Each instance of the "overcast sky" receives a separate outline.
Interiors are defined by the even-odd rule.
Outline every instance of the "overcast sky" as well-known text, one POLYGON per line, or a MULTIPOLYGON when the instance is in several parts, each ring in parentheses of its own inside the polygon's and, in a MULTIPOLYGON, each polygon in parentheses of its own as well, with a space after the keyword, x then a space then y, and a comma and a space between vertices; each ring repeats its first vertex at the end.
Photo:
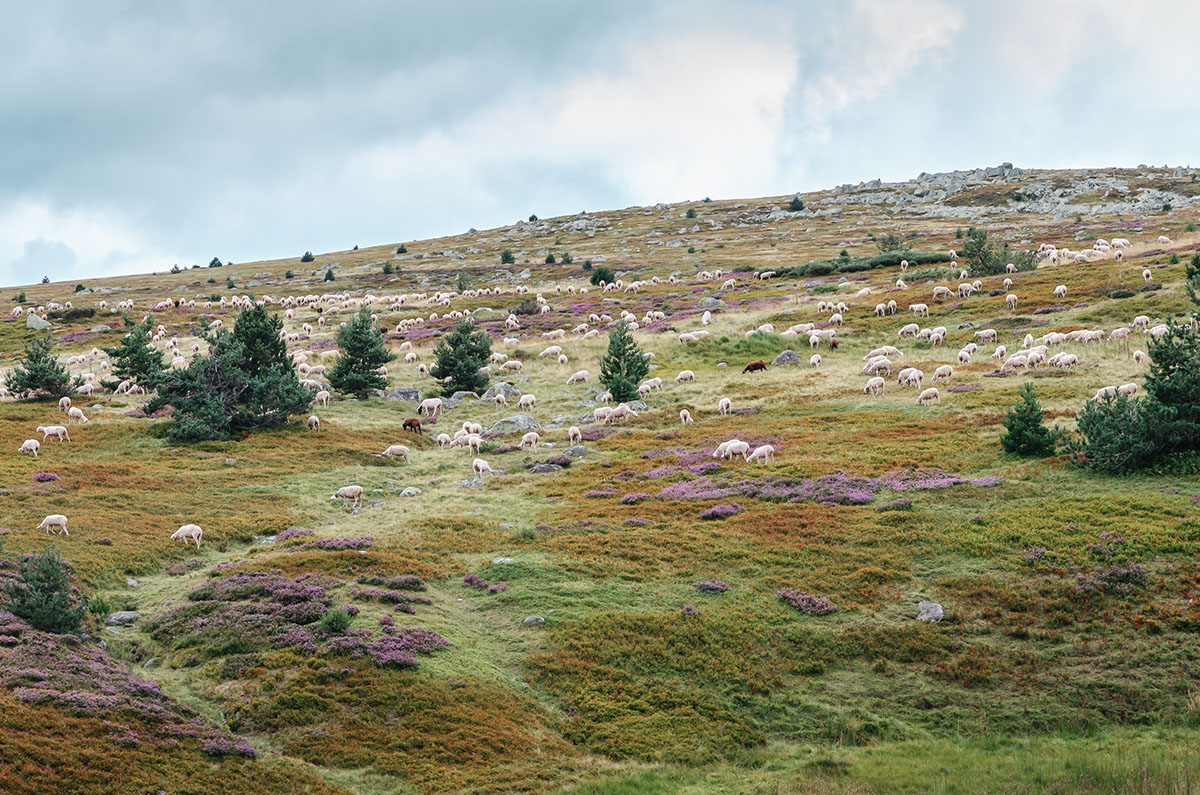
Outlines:
POLYGON ((0 35, 0 282, 10 284, 166 269, 220 258, 239 262, 428 237, 505 224, 535 212, 542 216, 707 197, 754 197, 1010 161, 1023 168, 1195 163, 1200 134, 1200 3, 1163 0, 867 0, 546 2, 254 2, 215 0, 160 3, 39 0, 4 4, 0 35))

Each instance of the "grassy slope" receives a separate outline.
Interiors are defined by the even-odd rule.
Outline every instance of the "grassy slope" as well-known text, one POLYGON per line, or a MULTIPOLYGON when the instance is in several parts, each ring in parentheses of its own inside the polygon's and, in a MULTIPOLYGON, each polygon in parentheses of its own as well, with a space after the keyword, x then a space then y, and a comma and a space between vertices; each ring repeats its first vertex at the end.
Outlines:
MULTIPOLYGON (((333 575, 341 599, 358 573, 418 574, 429 580, 432 601, 407 622, 440 631, 453 645, 410 672, 383 672, 358 662, 331 681, 319 661, 268 653, 240 675, 191 648, 168 648, 138 627, 110 637, 112 652, 146 669, 169 693, 251 738, 268 760, 287 755, 333 786, 369 793, 459 789, 549 789, 576 784, 594 791, 1076 792, 1180 789, 1197 776, 1196 590, 1194 481, 1181 477, 1105 478, 1072 469, 1059 460, 1024 461, 998 453, 999 420, 1024 380, 1033 378, 1046 407, 1063 423, 1099 387, 1140 377, 1125 348, 1083 347, 1078 371, 990 378, 990 347, 954 378, 979 390, 943 393, 942 405, 922 408, 891 380, 884 398, 863 396, 860 357, 894 337, 905 316, 872 317, 877 300, 927 301, 935 281, 908 275, 908 289, 895 290, 895 269, 860 274, 830 294, 794 280, 737 281, 704 342, 684 349, 674 333, 699 327, 694 301, 719 285, 688 278, 699 268, 772 267, 873 249, 867 232, 917 233, 913 247, 936 251, 955 246, 952 223, 933 219, 883 218, 871 207, 847 206, 841 215, 739 227, 735 215, 757 203, 727 201, 599 214, 609 222, 591 238, 558 225, 534 240, 503 241, 501 231, 408 245, 410 253, 483 248, 483 254, 401 261, 398 277, 378 273, 392 247, 186 273, 88 282, 89 287, 129 286, 140 313, 162 298, 227 293, 225 277, 272 296, 364 288, 375 294, 450 289, 459 271, 490 287, 501 247, 514 248, 555 311, 528 321, 521 345, 540 423, 591 412, 590 392, 562 383, 576 368, 598 373, 604 339, 565 342, 568 366, 537 359, 543 329, 573 326, 591 312, 665 310, 672 321, 637 335, 668 384, 679 369, 695 370, 697 383, 667 388, 629 428, 590 442, 583 462, 549 477, 523 474, 524 452, 484 454, 504 475, 464 490, 471 456, 415 441, 412 466, 391 465, 373 455, 397 440, 412 404, 342 401, 321 412, 324 431, 284 430, 233 443, 178 449, 161 440, 159 421, 126 417, 135 401, 110 397, 80 401, 94 421, 69 445, 44 447, 41 458, 3 457, 5 551, 37 549, 50 542, 28 530, 51 511, 71 516, 72 537, 56 540, 88 589, 152 618, 206 579, 214 564, 333 575), (743 510, 726 521, 702 522, 698 513, 722 500, 656 500, 623 506, 622 494, 657 492, 685 475, 647 473, 734 435, 779 445, 777 461, 752 473, 812 479, 835 470, 874 478, 906 467, 934 467, 966 477, 1001 476, 1000 486, 879 494, 873 503, 911 496, 912 510, 880 513, 871 505, 781 504, 735 496, 743 510), (793 347, 807 357, 804 340, 744 334, 758 325, 816 321, 815 302, 835 296, 853 305, 837 352, 822 348, 822 368, 778 368, 744 377, 739 364, 793 347), (1129 536, 1117 558, 1144 563, 1154 572, 1150 589, 1127 599, 1078 595, 1071 566, 1100 566, 1088 548, 1105 529, 1129 536), (628 278, 683 272, 684 283, 646 286, 639 294, 554 295, 555 278, 583 285, 582 259, 599 255, 628 278), (323 536, 375 536, 367 553, 327 553, 247 542, 291 525, 323 536), (774 599, 784 585, 828 596, 843 609, 825 618, 802 617, 774 599), (328 495, 350 481, 380 503, 353 515, 329 504, 328 495), (166 538, 186 520, 202 523, 209 545, 197 556, 166 538), (914 627, 915 601, 942 601, 953 620, 939 627, 914 627), (461 587, 467 570, 510 586, 494 596, 461 587), (698 594, 689 584, 701 579, 724 579, 734 587, 722 596, 698 594), (713 409, 723 395, 755 415, 720 419, 713 409), (575 253, 576 266, 541 266, 545 249, 575 253), (1048 563, 1026 564, 1022 549, 1046 546, 1048 563), (57 471, 58 483, 32 484, 38 470, 57 471), (547 617, 543 630, 520 626, 531 613, 547 617), (329 261, 339 262, 333 284, 318 281, 329 261), (680 429, 676 414, 686 406, 698 421, 680 429), (697 251, 650 244, 686 239, 697 251), (418 498, 398 496, 408 484, 424 490, 418 498), (192 559, 182 574, 163 571, 192 559), (851 298, 865 284, 875 295, 851 298)), ((946 348, 898 347, 929 375, 971 337, 959 324, 996 327, 1011 350, 1025 333, 1123 325, 1138 313, 1158 317, 1184 310, 1181 270, 1151 241, 1118 263, 1060 266, 1017 276, 1018 312, 987 296, 935 304, 928 324, 951 329, 946 348), (1139 289, 1146 266, 1163 289, 1109 300, 1112 288, 1139 289), (1062 310, 1035 315, 1060 282, 1070 288, 1062 310)), ((1197 245, 1179 213, 1074 223, 1022 216, 988 227, 1001 239, 1077 245, 1074 238, 1118 235, 1149 242, 1165 231, 1183 253, 1197 245)), ((12 448, 58 413, 49 403, 2 403, 0 433, 12 448)), ((516 411, 465 403, 431 428, 448 431, 467 418, 486 424, 516 411)), ((219 314, 166 312, 159 318, 187 349, 193 324, 219 314)), ((22 322, 0 322, 0 350, 11 360, 26 334, 22 322)), ((510 294, 457 300, 454 307, 507 309, 519 300, 510 294)), ((71 298, 63 284, 25 287, 31 301, 71 298)), ((112 331, 63 343, 64 354, 112 343, 112 331)), ((399 362, 391 367, 392 386, 429 385, 399 362)), ((386 606, 364 603, 355 626, 373 627, 386 606)), ((381 313, 385 325, 432 309, 381 313)), ((429 362, 432 338, 415 334, 421 360, 429 362)), ((95 319, 56 329, 58 334, 90 329, 95 319)), ((542 433, 560 447, 566 446, 563 429, 542 433)), ((302 310, 288 327, 316 318, 302 310)), ((804 197, 810 209, 828 194, 804 197)))

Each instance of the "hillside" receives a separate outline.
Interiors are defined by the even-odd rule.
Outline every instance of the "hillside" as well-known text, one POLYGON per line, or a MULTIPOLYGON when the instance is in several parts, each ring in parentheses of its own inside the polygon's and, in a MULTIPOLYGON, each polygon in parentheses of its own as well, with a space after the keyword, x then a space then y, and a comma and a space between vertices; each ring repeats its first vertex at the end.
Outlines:
POLYGON ((234 325, 233 296, 265 301, 313 364, 335 348, 336 326, 367 302, 395 352, 386 394, 314 408, 322 429, 309 432, 303 421, 235 441, 175 445, 164 435, 169 418, 145 416, 145 396, 75 395, 91 422, 70 426, 71 443, 46 440, 36 458, 15 452, 39 425, 67 423, 54 400, 0 400, 5 501, 0 506, 0 581, 12 578, 18 554, 57 546, 93 609, 82 641, 33 630, 0 608, 0 759, 0 791, 401 793, 442 791, 699 792, 1186 792, 1199 778, 1200 487, 1186 466, 1117 477, 1074 466, 1066 455, 1024 459, 1001 452, 1002 421, 1023 383, 1033 383, 1049 420, 1070 433, 1083 404, 1105 386, 1143 382, 1143 327, 1104 342, 1051 341, 1078 366, 1000 366, 1026 342, 1081 330, 1111 331, 1189 314, 1183 267, 1200 245, 1197 172, 1190 169, 1027 170, 1004 166, 866 183, 794 196, 686 201, 541 219, 443 238, 393 243, 292 258, 139 276, 7 287, 0 326, 0 367, 8 374, 45 314, 58 358, 81 357, 70 369, 105 379, 103 353, 123 337, 121 302, 134 320, 149 314, 186 361, 207 351, 196 331, 218 320, 234 325), (509 405, 458 396, 416 436, 401 426, 439 386, 416 367, 432 365, 434 344, 468 313, 519 371, 494 370, 509 405), (600 360, 622 311, 636 318, 635 338, 663 382, 625 424, 598 422, 600 360), (1017 262, 1045 243, 1090 255, 1036 259, 1026 271, 961 277, 950 255, 979 226, 1017 262), (480 453, 496 472, 474 477, 472 453, 436 443, 469 421, 483 426, 480 453), (864 359, 885 344, 898 347, 882 395, 865 394, 864 359), (713 456, 731 438, 775 448, 769 464, 713 456), (35 527, 48 514, 67 515, 71 535, 49 536, 35 527), (199 549, 169 538, 187 522, 204 527, 199 549), (351 483, 365 488, 361 508, 329 497, 351 483), (350 605, 350 629, 331 630, 324 615, 350 605), (924 371, 922 389, 896 383, 900 366, 924 371), (622 286, 605 292, 589 278, 608 267, 622 286), (942 621, 918 621, 918 602, 939 603, 942 621), (401 442, 411 450, 407 464, 379 453, 401 442), (910 321, 927 328, 919 339, 897 335, 910 321), (517 447, 530 428, 541 434, 532 450, 517 447), (533 409, 517 409, 520 394, 537 395, 533 409), (1130 242, 1101 254, 1097 240, 1130 242), (557 344, 568 361, 538 354, 557 344), (916 402, 933 385, 939 401, 916 402))

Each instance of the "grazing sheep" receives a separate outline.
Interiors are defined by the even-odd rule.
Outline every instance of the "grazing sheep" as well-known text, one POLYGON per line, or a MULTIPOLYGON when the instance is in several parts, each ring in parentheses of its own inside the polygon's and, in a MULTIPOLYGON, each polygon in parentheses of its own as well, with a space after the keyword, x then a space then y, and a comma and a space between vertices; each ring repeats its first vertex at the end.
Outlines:
POLYGON ((886 313, 886 305, 883 303, 878 303, 875 308, 875 316, 884 316, 886 313))
POLYGON ((931 379, 934 381, 943 380, 948 383, 953 375, 953 368, 949 365, 943 365, 936 368, 931 379))
POLYGON ((909 304, 909 309, 914 312, 915 315, 919 317, 923 316, 928 318, 929 314, 929 309, 927 304, 921 303, 909 304))
POLYGON ((959 365, 969 365, 971 357, 971 353, 965 349, 963 349, 958 352, 957 358, 959 365))
POLYGON ((566 380, 566 384, 569 385, 577 383, 587 383, 589 376, 589 370, 582 370, 573 374, 566 380))
POLYGON ((90 420, 86 417, 81 409, 77 407, 70 407, 67 412, 69 425, 71 422, 76 422, 80 424, 87 424, 90 420))
POLYGON ((531 450, 535 450, 540 442, 540 436, 536 431, 531 431, 524 434, 520 442, 518 449, 524 450, 528 446, 531 450))
POLYGON ((418 414, 426 414, 430 416, 437 416, 443 412, 443 401, 439 398, 424 399, 419 405, 418 410, 418 414))
POLYGON ((765 371, 767 368, 765 361, 760 359, 761 360, 756 360, 749 363, 745 366, 742 372, 744 374, 750 372, 765 371))
POLYGON ((320 421, 318 415, 311 415, 307 420, 307 425, 310 431, 320 431, 320 421))
POLYGON ((682 370, 674 379, 674 384, 679 384, 685 382, 695 382, 695 373, 691 370, 682 370))
POLYGON ((338 489, 331 497, 331 502, 335 502, 338 498, 342 498, 344 506, 352 502, 354 507, 360 506, 364 489, 360 486, 356 485, 349 485, 338 489))
POLYGON ((1147 358, 1146 352, 1141 350, 1135 350, 1132 355, 1135 363, 1139 365, 1145 362, 1147 358))
POLYGON ((941 300, 948 298, 952 295, 952 291, 947 287, 938 285, 933 288, 933 298, 936 300, 941 300))
POLYGON ((65 439, 68 442, 72 441, 66 427, 58 425, 50 426, 37 426, 35 431, 43 433, 43 444, 48 438, 53 437, 60 442, 65 439))
POLYGON ((751 452, 744 454, 744 459, 747 463, 752 462, 773 463, 774 459, 775 448, 772 445, 766 444, 757 447, 751 452))
POLYGON ((421 435, 423 432, 421 421, 417 418, 406 418, 402 425, 403 432, 414 432, 421 435))
POLYGON ((732 400, 726 397, 727 398, 721 398, 718 403, 718 413, 721 415, 729 415, 732 411, 732 400))
POLYGON ((1132 396, 1137 393, 1139 388, 1137 383, 1128 383, 1118 387, 1117 392, 1123 395, 1132 396))
POLYGON ((920 405, 923 405, 929 402, 935 401, 940 404, 940 394, 937 388, 932 387, 922 391, 918 397, 916 402, 920 405))
POLYGON ((749 453, 750 449, 749 443, 736 439, 725 443, 725 450, 721 457, 731 459, 739 455, 744 457, 749 453))
POLYGON ((843 317, 841 313, 835 313, 829 317, 829 321, 832 325, 837 326, 843 325, 843 317))
POLYGON ((597 396, 596 400, 601 403, 606 404, 611 402, 613 398, 611 391, 606 391, 601 393, 597 396))
POLYGON ((1152 279, 1152 273, 1148 268, 1143 270, 1142 275, 1144 282, 1149 283, 1152 279))
POLYGON ((1065 298, 1067 293, 1067 289, 1066 285, 1058 285, 1053 292, 1054 297, 1059 298, 1065 298))
POLYGON ((53 514, 45 517, 36 529, 44 529, 48 534, 52 532, 51 527, 57 527, 62 534, 69 535, 67 528, 67 520, 66 516, 59 514, 53 514))
POLYGON ((920 327, 918 323, 910 323, 902 327, 898 332, 898 337, 910 336, 917 337, 920 327))
POLYGON ((527 393, 521 396, 518 401, 518 407, 524 409, 532 409, 536 403, 536 397, 532 394, 527 393))
POLYGON ((328 407, 331 397, 331 393, 326 390, 319 390, 314 396, 314 404, 324 407, 328 407))
POLYGON ((441 433, 436 437, 436 441, 440 449, 444 449, 452 443, 452 439, 447 433, 441 433))
POLYGON ((171 540, 182 540, 186 546, 189 539, 194 541, 197 549, 199 549, 202 535, 202 528, 194 524, 184 524, 170 536, 171 540))
POLYGON ((868 379, 863 390, 864 394, 868 394, 875 396, 884 394, 885 390, 885 378, 878 376, 868 379))
POLYGON ((895 314, 897 310, 897 302, 894 300, 889 300, 887 306, 889 314, 895 314))
POLYGON ((580 428, 576 426, 571 426, 568 430, 568 441, 573 444, 581 443, 583 438, 580 428))
POLYGON ((1118 393, 1118 387, 1114 386, 1107 386, 1098 390, 1096 394, 1094 395, 1093 400, 1100 401, 1106 398, 1116 396, 1118 393))
POLYGON ((523 363, 518 360, 510 360, 503 363, 499 368, 503 370, 509 370, 519 372, 523 367, 523 363))
POLYGON ((682 409, 679 413, 681 424, 685 425, 693 423, 693 419, 689 410, 687 409, 682 409))
POLYGON ((1164 235, 1160 235, 1157 239, 1158 244, 1169 244, 1172 242, 1170 238, 1164 235))
POLYGON ((409 464, 409 459, 410 449, 406 446, 402 444, 394 444, 386 448, 381 455, 390 459, 394 459, 397 455, 404 460, 405 464, 409 464))
POLYGON ((19 453, 30 453, 37 459, 41 443, 35 439, 26 439, 18 450, 19 453))
POLYGON ((486 461, 480 458, 475 458, 472 465, 474 473, 481 476, 485 473, 490 473, 495 474, 494 471, 486 461))
POLYGON ((60 399, 58 405, 61 412, 66 412, 71 406, 71 400, 69 396, 65 396, 60 399))
POLYGON ((810 366, 815 367, 819 367, 822 361, 820 354, 813 354, 810 358, 810 366))

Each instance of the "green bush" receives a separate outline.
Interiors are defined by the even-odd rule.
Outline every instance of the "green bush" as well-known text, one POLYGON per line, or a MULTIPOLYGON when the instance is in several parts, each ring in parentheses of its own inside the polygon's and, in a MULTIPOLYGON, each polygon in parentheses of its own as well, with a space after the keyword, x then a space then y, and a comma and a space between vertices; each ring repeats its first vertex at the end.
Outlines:
POLYGON ((341 393, 351 394, 363 400, 373 390, 387 388, 387 378, 375 371, 397 357, 384 347, 383 335, 372 319, 369 309, 364 305, 349 323, 339 328, 337 335, 339 354, 329 378, 331 385, 341 393))
POLYGON ((73 307, 64 309, 51 311, 47 313, 49 317, 57 319, 72 320, 90 318, 95 315, 95 309, 92 307, 73 307))
POLYGON ((488 364, 491 353, 491 338, 485 331, 476 331, 471 321, 465 320, 457 324, 454 330, 439 341, 434 351, 436 361, 430 372, 433 377, 444 382, 441 389, 442 395, 449 396, 458 391, 467 391, 479 394, 486 389, 490 377, 480 370, 488 364))
POLYGON ((689 208, 685 214, 686 218, 691 219, 696 218, 696 212, 694 208, 689 208))
POLYGON ((59 557, 54 547, 42 553, 21 557, 17 564, 17 577, 6 584, 5 589, 9 601, 7 610, 39 630, 59 634, 78 633, 85 610, 72 595, 69 580, 69 565, 59 557))
POLYGON ((1170 265, 1176 265, 1180 263, 1180 258, 1178 254, 1173 252, 1168 258, 1167 263, 1170 265))
POLYGON ((350 626, 352 622, 352 617, 347 609, 343 606, 338 606, 331 609, 323 615, 319 622, 320 627, 331 634, 339 635, 345 632, 350 626))
POLYGON ((14 297, 13 301, 16 303, 24 303, 26 300, 26 295, 23 291, 14 297))
POLYGON ((615 402, 625 402, 637 399, 637 388, 649 371, 649 363, 633 338, 632 333, 624 322, 618 322, 609 335, 609 344, 607 352, 601 361, 601 372, 600 381, 607 387, 615 402))
POLYGON ((242 311, 235 322, 232 333, 222 330, 213 335, 200 333, 210 346, 207 356, 194 358, 186 369, 166 371, 159 381, 158 393, 147 406, 147 414, 169 405, 174 408, 167 436, 175 442, 190 442, 226 439, 234 434, 283 425, 291 415, 306 412, 311 402, 312 392, 300 385, 280 334, 282 320, 261 307, 256 306, 242 311))
POLYGON ((511 314, 526 316, 535 315, 539 313, 540 308, 535 299, 531 297, 523 300, 510 310, 511 314))
POLYGON ((573 264, 573 256, 568 252, 564 251, 561 256, 560 260, 562 264, 573 264))
POLYGON ((1144 383, 1148 429, 1158 451, 1163 454, 1188 452, 1200 450, 1200 335, 1189 325, 1178 327, 1168 318, 1169 330, 1161 338, 1150 340, 1148 350, 1151 366, 1144 383))
POLYGON ((309 263, 314 262, 315 258, 311 251, 306 251, 302 256, 300 260, 303 263, 309 263))
POLYGON ((332 268, 327 268, 327 269, 323 278, 323 281, 328 282, 334 281, 336 278, 332 268))
POLYGON ((506 248, 501 252, 500 259, 501 264, 514 264, 516 260, 512 251, 506 248))
POLYGON ((1020 271, 1033 270, 1036 266, 1032 251, 1011 252, 1006 245, 998 249, 989 238, 986 229, 971 226, 967 231, 965 242, 958 253, 961 261, 974 277, 1007 273, 1007 264, 1011 262, 1020 271))
POLYGON ((390 261, 384 264, 382 269, 382 273, 386 275, 390 275, 394 273, 394 267, 390 261))
POLYGON ((791 212, 798 212, 804 210, 804 205, 802 201, 798 196, 794 196, 790 201, 788 205, 788 210, 791 212))
POLYGON ((1001 437, 1001 444, 1005 452, 1018 455, 1045 457, 1053 454, 1056 447, 1059 433, 1043 425, 1043 411, 1033 386, 1027 382, 1020 390, 1020 400, 1008 413, 1004 420, 1006 431, 1001 437))
POLYGON ((881 253, 886 253, 895 250, 901 250, 904 246, 904 240, 899 236, 892 233, 887 233, 878 238, 877 243, 881 253))
MULTIPOLYGON (((296 276, 292 270, 288 270, 285 274, 285 278, 288 279, 292 279, 296 276)), ((210 282, 212 281, 211 279, 210 282)))
POLYGON ((81 384, 81 379, 70 375, 67 370, 56 361, 52 353, 54 343, 52 338, 48 334, 33 338, 24 347, 23 357, 7 379, 7 385, 12 392, 18 395, 28 393, 35 395, 42 394, 60 398, 69 394, 81 384))
POLYGON ((396 250, 396 254, 404 254, 408 253, 408 249, 405 245, 401 244, 396 250))
POLYGON ((78 293, 83 291, 87 289, 84 284, 75 284, 74 292, 78 293))
POLYGON ((155 389, 166 369, 161 352, 152 346, 152 328, 149 322, 142 324, 134 324, 127 317, 125 323, 130 329, 116 346, 104 349, 105 353, 113 359, 112 373, 119 380, 131 380, 149 390, 155 389))
POLYGON ((556 260, 553 253, 549 253, 545 259, 545 264, 555 264, 556 260))
POLYGON ((607 267, 602 266, 593 270, 589 278, 589 282, 593 285, 600 285, 601 283, 610 284, 615 281, 615 277, 612 271, 607 267))
POLYGON ((825 262, 816 262, 808 265, 806 271, 808 276, 825 276, 834 273, 836 267, 833 263, 825 262))
POLYGON ((1154 461, 1156 453, 1148 431, 1146 413, 1141 400, 1132 399, 1124 394, 1099 400, 1089 400, 1077 417, 1077 434, 1067 439, 1067 449, 1076 463, 1104 471, 1114 473, 1144 468, 1154 461))

